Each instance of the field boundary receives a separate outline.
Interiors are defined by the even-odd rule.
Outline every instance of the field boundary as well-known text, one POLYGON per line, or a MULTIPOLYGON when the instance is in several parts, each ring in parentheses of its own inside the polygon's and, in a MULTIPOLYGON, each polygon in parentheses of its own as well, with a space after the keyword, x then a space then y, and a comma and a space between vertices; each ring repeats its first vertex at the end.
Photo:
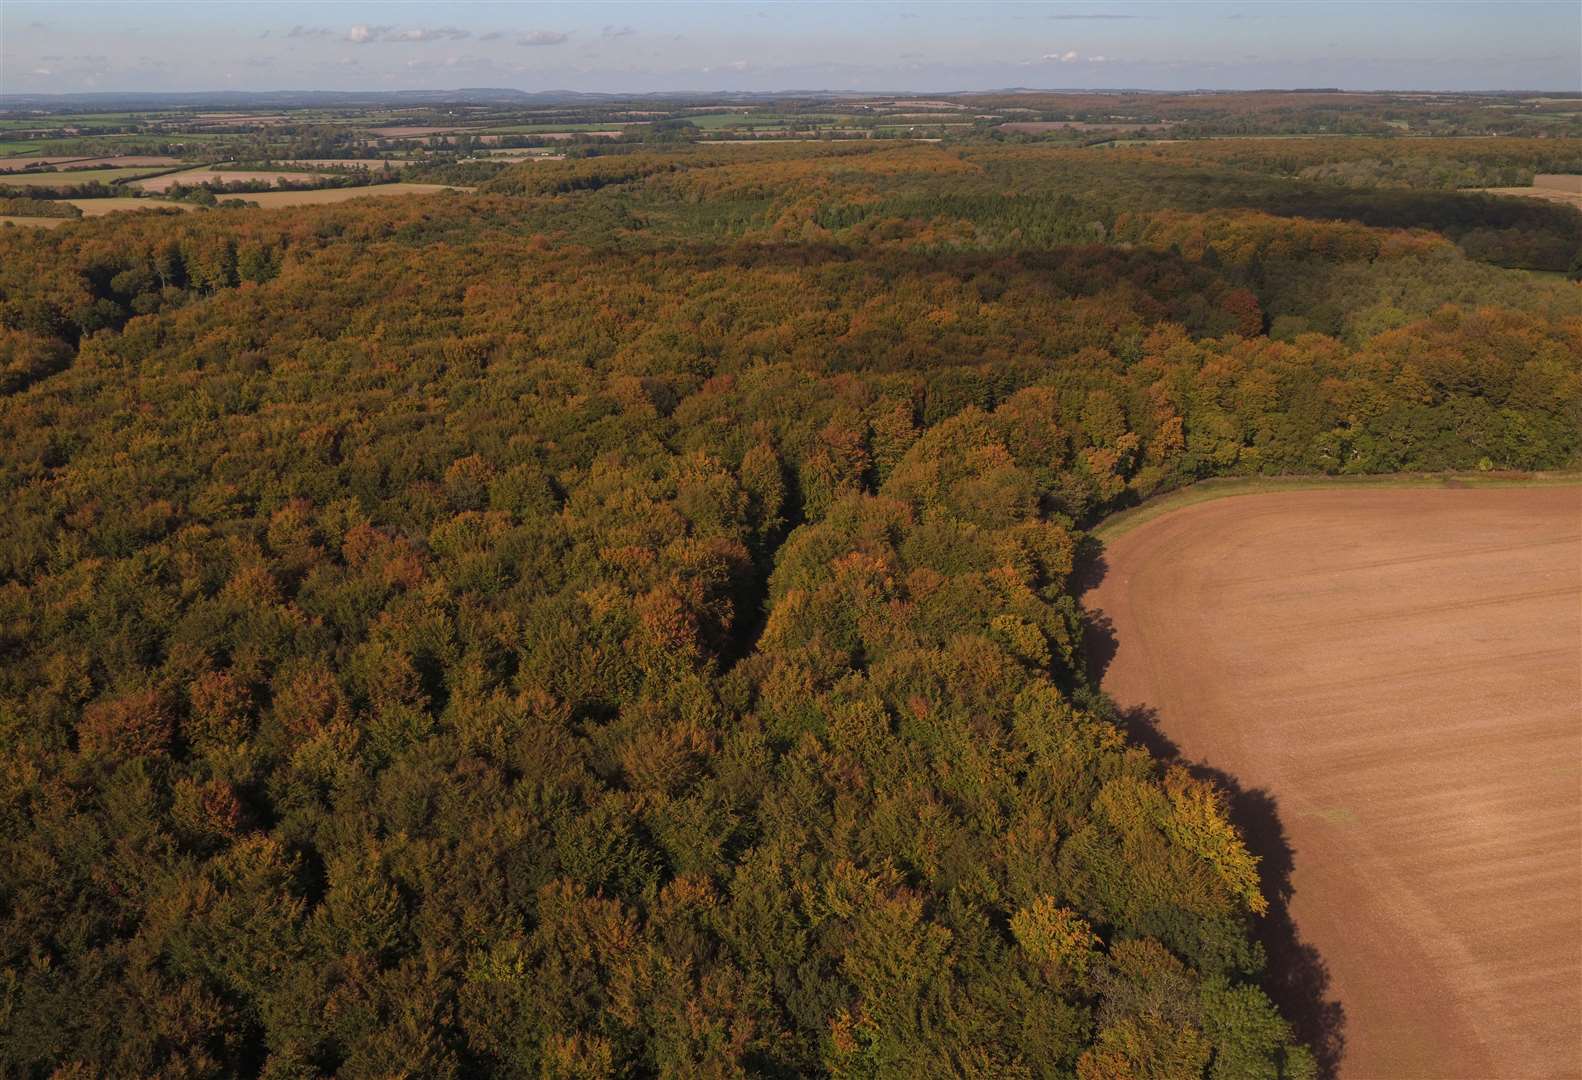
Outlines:
POLYGON ((1480 472, 1392 473, 1349 476, 1309 475, 1208 478, 1152 497, 1139 504, 1107 515, 1085 531, 1088 535, 1105 544, 1154 519, 1181 508, 1217 499, 1288 491, 1371 488, 1471 488, 1550 486, 1582 486, 1582 469, 1541 472, 1490 471, 1480 472))
MULTIPOLYGON (((156 178, 178 172, 190 171, 195 167, 190 163, 184 163, 137 177, 124 177, 111 181, 110 186, 126 187, 134 181, 139 181, 156 178)), ((206 166, 196 166, 201 169, 206 166)))

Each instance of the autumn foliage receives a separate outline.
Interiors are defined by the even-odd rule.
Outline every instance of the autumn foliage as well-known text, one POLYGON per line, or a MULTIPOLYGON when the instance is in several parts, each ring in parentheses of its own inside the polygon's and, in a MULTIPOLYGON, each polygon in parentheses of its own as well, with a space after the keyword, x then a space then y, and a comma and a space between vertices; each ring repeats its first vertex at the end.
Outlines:
POLYGON ((1128 743, 1085 666, 1072 575, 1093 521, 1158 490, 1214 475, 1566 466, 1577 459, 1582 331, 1570 285, 1545 281, 1508 303, 1502 271, 1467 260, 1442 234, 1219 207, 1114 206, 1029 182, 1039 149, 907 145, 648 152, 522 167, 476 194, 281 211, 232 209, 98 219, 0 240, 0 764, 0 1062, 16 1075, 658 1075, 1313 1076, 1314 1061, 1260 988, 1265 960, 1249 933, 1269 900, 1217 787, 1128 743), (1403 286, 1364 318, 1323 309, 1380 267, 1403 286))

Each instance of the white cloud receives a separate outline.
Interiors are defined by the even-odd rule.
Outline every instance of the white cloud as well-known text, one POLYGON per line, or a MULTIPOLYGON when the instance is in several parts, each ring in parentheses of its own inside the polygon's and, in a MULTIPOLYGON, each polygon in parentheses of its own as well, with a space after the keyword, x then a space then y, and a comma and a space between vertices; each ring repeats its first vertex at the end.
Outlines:
POLYGON ((414 28, 401 31, 395 35, 391 40, 406 42, 424 42, 442 40, 461 40, 471 37, 471 31, 451 26, 434 28, 414 28))
POLYGON ((521 34, 517 39, 517 44, 525 46, 550 46, 562 44, 568 40, 568 35, 562 32, 546 30, 535 30, 521 34))
POLYGON ((1045 62, 1071 62, 1078 59, 1078 53, 1074 50, 1069 50, 1063 53, 1049 53, 1042 55, 1039 59, 1045 62))
POLYGON ((417 27, 397 30, 394 26, 358 24, 351 27, 346 34, 346 40, 354 44, 395 43, 420 43, 446 40, 455 41, 471 38, 471 31, 452 26, 430 27, 417 27))

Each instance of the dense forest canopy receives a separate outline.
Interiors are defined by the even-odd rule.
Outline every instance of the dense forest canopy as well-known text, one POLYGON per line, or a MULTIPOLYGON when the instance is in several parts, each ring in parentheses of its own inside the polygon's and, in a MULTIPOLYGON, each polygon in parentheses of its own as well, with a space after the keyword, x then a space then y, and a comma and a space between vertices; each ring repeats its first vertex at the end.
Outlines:
POLYGON ((1266 142, 1121 149, 880 143, 649 149, 511 167, 476 192, 314 207, 141 213, 0 235, 0 765, 0 1058, 11 1075, 834 1076, 1311 1077, 1332 1058, 1325 1032, 1299 1030, 1271 999, 1257 929, 1270 897, 1217 787, 1127 741, 1083 661, 1073 571, 1103 513, 1197 478, 1235 474, 1563 468, 1578 461, 1582 323, 1576 283, 1509 267, 1566 268, 1582 248, 1582 215, 1565 207, 1448 193, 1416 177, 1553 166, 1558 146, 1503 140, 1499 157, 1448 139, 1390 160, 1266 142))

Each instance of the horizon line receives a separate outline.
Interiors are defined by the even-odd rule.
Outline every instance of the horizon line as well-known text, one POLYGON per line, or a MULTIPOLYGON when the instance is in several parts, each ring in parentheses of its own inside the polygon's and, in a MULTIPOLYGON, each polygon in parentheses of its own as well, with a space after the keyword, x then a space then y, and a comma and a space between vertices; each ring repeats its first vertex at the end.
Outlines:
POLYGON ((506 86, 465 86, 431 89, 417 87, 350 89, 337 89, 322 87, 254 89, 247 90, 220 88, 169 90, 126 89, 59 91, 0 91, 0 100, 11 98, 39 98, 227 95, 232 96, 287 94, 372 94, 388 96, 403 94, 437 95, 492 92, 536 95, 557 94, 584 96, 685 96, 719 94, 754 96, 815 95, 852 98, 896 96, 915 97, 930 95, 949 97, 1009 93, 1042 94, 1100 94, 1125 93, 1162 95, 1197 94, 1261 94, 1273 93, 1416 94, 1428 93, 1452 96, 1541 94, 1582 99, 1582 91, 1532 87, 1457 89, 1422 87, 1388 89, 1335 86, 1275 86, 1237 89, 1206 86, 1175 89, 1164 89, 1128 86, 1085 87, 1043 87, 1011 86, 982 89, 867 90, 845 91, 811 87, 758 90, 711 88, 628 90, 575 90, 558 87, 535 89, 506 86))

